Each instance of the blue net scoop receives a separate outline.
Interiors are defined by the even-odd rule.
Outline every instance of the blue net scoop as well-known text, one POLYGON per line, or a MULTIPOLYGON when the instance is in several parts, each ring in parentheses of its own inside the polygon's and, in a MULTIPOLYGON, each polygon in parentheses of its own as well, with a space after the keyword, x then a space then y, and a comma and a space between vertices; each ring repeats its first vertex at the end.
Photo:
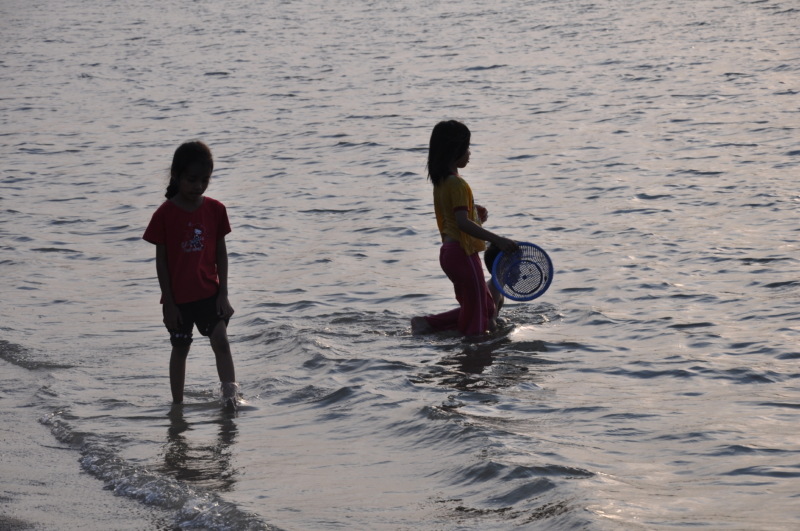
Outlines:
POLYGON ((517 301, 526 301, 534 299, 542 295, 550 286, 553 275, 553 268, 552 261, 544 250, 534 244, 519 241, 520 250, 512 254, 500 252, 493 263, 492 274, 494 285, 508 298, 517 301))

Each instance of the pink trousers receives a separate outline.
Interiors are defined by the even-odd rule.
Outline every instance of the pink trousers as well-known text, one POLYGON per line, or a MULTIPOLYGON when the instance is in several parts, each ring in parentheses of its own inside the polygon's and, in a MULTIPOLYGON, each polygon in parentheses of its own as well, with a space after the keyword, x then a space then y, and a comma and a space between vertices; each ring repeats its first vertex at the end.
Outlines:
POLYGON ((478 253, 467 256, 459 243, 444 243, 440 250, 440 265, 445 273, 454 285, 455 295, 460 307, 441 314, 424 316, 428 323, 434 330, 440 331, 456 329, 465 336, 484 334, 488 329, 489 321, 494 314, 495 308, 494 302, 485 281, 481 262, 478 253))

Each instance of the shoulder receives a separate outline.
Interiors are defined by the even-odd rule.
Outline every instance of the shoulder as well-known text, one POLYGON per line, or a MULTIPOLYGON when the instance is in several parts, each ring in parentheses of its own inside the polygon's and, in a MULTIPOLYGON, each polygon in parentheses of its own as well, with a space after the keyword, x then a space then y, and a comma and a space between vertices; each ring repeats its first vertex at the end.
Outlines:
POLYGON ((462 186, 467 184, 464 178, 459 175, 455 174, 450 174, 446 180, 445 178, 444 184, 447 184, 451 186, 462 186))
POLYGON ((163 212, 171 209, 175 206, 173 202, 172 201, 168 199, 163 202, 158 208, 155 212, 163 212))
POLYGON ((166 200, 156 209, 152 216, 152 219, 159 219, 164 217, 168 215, 172 208, 174 206, 170 200, 166 200))
POLYGON ((211 210, 217 213, 226 213, 226 208, 223 203, 217 200, 210 197, 206 196, 204 200, 203 207, 205 209, 211 210))
POLYGON ((461 177, 457 175, 450 175, 442 184, 443 189, 446 191, 455 191, 460 190, 469 189, 467 182, 461 177))
POLYGON ((216 224, 218 237, 222 237, 231 232, 230 222, 228 217, 226 208, 221 202, 209 197, 206 197, 203 204, 205 211, 209 216, 209 221, 216 224))
POLYGON ((156 210, 153 214, 142 238, 150 243, 157 244, 165 243, 165 235, 171 225, 170 220, 170 216, 173 211, 170 207, 171 201, 164 201, 156 210))

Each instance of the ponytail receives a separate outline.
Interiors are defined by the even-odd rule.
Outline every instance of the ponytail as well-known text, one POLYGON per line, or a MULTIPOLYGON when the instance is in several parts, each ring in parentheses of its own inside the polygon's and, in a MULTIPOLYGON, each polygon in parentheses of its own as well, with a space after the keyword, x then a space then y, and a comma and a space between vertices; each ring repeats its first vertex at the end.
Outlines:
POLYGON ((192 165, 197 163, 206 165, 209 170, 213 171, 213 158, 209 147, 204 143, 200 141, 189 141, 179 146, 176 150, 174 154, 170 171, 170 180, 166 189, 165 198, 170 199, 179 193, 179 180, 188 169, 192 165))
POLYGON ((165 195, 166 199, 170 199, 179 193, 179 187, 176 179, 170 176, 170 180, 167 187, 165 195))

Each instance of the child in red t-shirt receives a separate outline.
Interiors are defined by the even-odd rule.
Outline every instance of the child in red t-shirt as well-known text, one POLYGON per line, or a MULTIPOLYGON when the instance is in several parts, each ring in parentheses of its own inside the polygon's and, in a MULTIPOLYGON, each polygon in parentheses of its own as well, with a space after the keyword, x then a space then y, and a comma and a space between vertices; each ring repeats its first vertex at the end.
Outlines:
POLYGON ((227 333, 227 325, 234 311, 229 302, 227 281, 228 259, 224 237, 231 231, 225 207, 222 203, 203 195, 209 184, 213 168, 213 158, 209 148, 200 141, 183 143, 175 152, 170 172, 170 181, 165 195, 167 199, 155 212, 142 238, 156 245, 156 268, 162 295, 163 321, 170 334, 172 349, 170 364, 170 383, 174 404, 183 403, 186 361, 192 341, 192 332, 195 324, 202 335, 209 337, 216 359, 217 370, 221 383, 222 399, 226 408, 235 410, 237 406, 237 384, 227 333))

